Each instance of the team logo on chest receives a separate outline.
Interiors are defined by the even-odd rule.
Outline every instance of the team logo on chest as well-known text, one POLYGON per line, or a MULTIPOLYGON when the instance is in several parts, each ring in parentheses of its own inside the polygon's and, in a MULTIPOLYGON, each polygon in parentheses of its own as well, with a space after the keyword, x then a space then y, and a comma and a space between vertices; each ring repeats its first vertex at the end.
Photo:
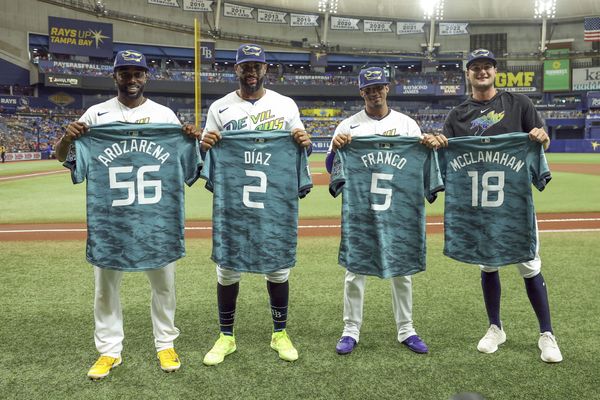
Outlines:
POLYGON ((497 113, 493 110, 488 113, 472 121, 471 122, 471 128, 470 128, 474 135, 481 135, 488 129, 499 122, 503 119, 505 115, 504 111, 497 113))

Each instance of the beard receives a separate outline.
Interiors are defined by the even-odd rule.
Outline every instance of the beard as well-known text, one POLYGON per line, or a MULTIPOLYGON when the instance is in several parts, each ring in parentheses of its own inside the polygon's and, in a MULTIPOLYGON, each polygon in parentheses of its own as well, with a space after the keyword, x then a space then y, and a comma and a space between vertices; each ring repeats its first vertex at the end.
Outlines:
POLYGON ((134 85, 136 86, 138 90, 134 93, 130 93, 128 89, 130 85, 126 84, 120 84, 122 85, 117 85, 119 93, 122 94, 129 99, 134 100, 139 99, 143 94, 144 89, 144 85, 134 85))
POLYGON ((251 85, 247 84, 246 81, 246 77, 240 77, 239 80, 241 86, 245 92, 251 94, 256 92, 262 88, 264 81, 264 76, 262 77, 257 77, 256 79, 256 83, 251 85))

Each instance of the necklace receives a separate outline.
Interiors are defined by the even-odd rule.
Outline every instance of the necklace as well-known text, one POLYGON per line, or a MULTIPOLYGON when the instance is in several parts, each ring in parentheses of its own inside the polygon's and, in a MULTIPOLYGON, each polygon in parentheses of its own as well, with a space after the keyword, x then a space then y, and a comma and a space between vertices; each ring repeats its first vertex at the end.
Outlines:
POLYGON ((138 107, 145 103, 146 99, 144 97, 144 100, 138 105, 134 107, 130 108, 122 104, 117 97, 117 102, 119 106, 120 111, 123 118, 123 122, 128 123, 135 123, 135 119, 132 118, 138 109, 138 107), (129 111, 128 115, 130 119, 133 119, 133 121, 129 121, 125 114, 126 108, 130 110, 129 111))

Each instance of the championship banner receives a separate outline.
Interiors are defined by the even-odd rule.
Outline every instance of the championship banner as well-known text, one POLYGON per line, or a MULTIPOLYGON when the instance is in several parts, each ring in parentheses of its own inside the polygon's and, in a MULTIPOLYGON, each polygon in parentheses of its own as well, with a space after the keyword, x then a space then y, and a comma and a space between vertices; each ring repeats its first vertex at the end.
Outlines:
POLYGON ((395 89, 397 95, 435 95, 435 89, 434 85, 429 85, 423 84, 425 85, 396 85, 395 89))
POLYGON ((258 9, 258 14, 257 21, 260 23, 284 24, 288 23, 285 19, 287 12, 282 12, 262 9, 258 9))
MULTIPOLYGON (((557 59, 545 60, 543 68, 544 73, 543 82, 543 91, 570 91, 570 60, 566 58, 563 59, 557 59)), ((569 50, 563 49, 559 49, 555 50, 546 50, 546 56, 567 54, 569 50)))
POLYGON ((424 33, 424 27, 425 23, 421 22, 396 22, 396 31, 397 35, 412 34, 424 33))
POLYGON ((178 1, 176 0, 148 0, 148 4, 158 5, 162 6, 179 7, 178 1))
POLYGON ((581 90, 600 90, 600 66, 595 68, 590 68, 572 69, 572 90, 576 91, 581 90))
POLYGON ((45 85, 53 87, 81 87, 82 83, 82 78, 79 76, 68 75, 56 74, 50 74, 46 73, 45 76, 45 85))
POLYGON ((497 72, 495 80, 495 87, 509 92, 522 93, 528 93, 541 92, 541 77, 533 71, 521 71, 517 72, 497 72))
POLYGON ((330 22, 331 20, 330 28, 333 30, 359 30, 358 24, 360 21, 360 19, 337 17, 332 16, 330 22))
POLYGON ((439 23, 439 35, 443 36, 446 35, 456 35, 469 34, 467 28, 469 23, 439 23))
POLYGON ((48 16, 49 48, 49 53, 66 54, 111 58, 113 55, 113 28, 112 24, 55 17, 48 16))
POLYGON ((211 4, 215 1, 209 0, 183 0, 183 8, 185 11, 206 12, 212 12, 211 4))
POLYGON ((443 84, 436 86, 435 94, 439 96, 460 96, 465 94, 465 86, 461 84, 443 84))
POLYGON ((255 9, 252 7, 241 6, 229 3, 224 3, 224 16, 238 18, 253 19, 252 12, 255 9))
POLYGON ((306 27, 319 26, 318 21, 319 15, 304 14, 300 14, 292 13, 290 15, 290 25, 293 27, 306 27))
POLYGON ((392 22, 388 21, 363 20, 363 33, 384 33, 393 32, 391 28, 392 22))

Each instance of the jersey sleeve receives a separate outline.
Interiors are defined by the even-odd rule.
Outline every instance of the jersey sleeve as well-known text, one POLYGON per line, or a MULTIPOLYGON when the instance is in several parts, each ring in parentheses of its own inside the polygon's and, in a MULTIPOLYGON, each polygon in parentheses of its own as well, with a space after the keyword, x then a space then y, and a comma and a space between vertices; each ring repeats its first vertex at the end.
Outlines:
POLYGON ((212 159, 214 157, 214 153, 219 150, 212 148, 206 154, 203 165, 200 175, 201 178, 206 180, 205 188, 211 192, 213 192, 214 188, 214 184, 213 180, 214 176, 214 163, 212 159))
POLYGON ((300 118, 300 113, 298 107, 295 102, 291 99, 289 99, 290 106, 291 112, 290 110, 290 115, 289 126, 286 128, 290 131, 297 128, 304 130, 305 128, 300 118))
POLYGON ((527 154, 528 162, 530 169, 530 174, 532 183, 539 191, 543 191, 548 183, 551 179, 551 174, 542 145, 537 142, 530 141, 529 146, 529 150, 527 154))
POLYGON ((343 167, 344 159, 344 151, 343 150, 336 152, 333 161, 333 165, 331 171, 329 190, 330 194, 334 197, 337 197, 342 191, 342 189, 346 181, 345 172, 343 167))
POLYGON ((306 150, 307 149, 303 148, 299 150, 299 154, 297 163, 298 179, 298 197, 303 198, 309 193, 313 186, 310 171, 308 160, 308 155, 306 150))
POLYGON ((200 175, 202 168, 202 162, 200 154, 199 145, 197 140, 186 137, 185 140, 188 140, 192 143, 185 143, 185 149, 181 155, 181 162, 183 167, 185 182, 188 186, 192 186, 196 182, 200 175))
POLYGON ((75 155, 70 162, 68 157, 64 164, 64 165, 71 170, 71 174, 72 182, 76 184, 82 183, 85 179, 87 175, 89 154, 89 151, 87 146, 88 138, 84 136, 82 136, 73 143, 71 144, 70 153, 73 148, 75 155))
POLYGON ((204 132, 211 131, 218 131, 220 130, 219 126, 220 126, 219 122, 215 114, 215 110, 218 108, 213 105, 210 106, 208 111, 204 129, 204 132))
POLYGON ((431 149, 424 164, 424 169, 423 173, 424 179, 424 191, 426 199, 429 203, 433 203, 437 198, 437 193, 444 190, 444 186, 440 169, 437 151, 431 149))
POLYGON ((410 119, 408 123, 408 136, 421 136, 422 134, 421 130, 417 123, 414 119, 410 118, 410 119))

